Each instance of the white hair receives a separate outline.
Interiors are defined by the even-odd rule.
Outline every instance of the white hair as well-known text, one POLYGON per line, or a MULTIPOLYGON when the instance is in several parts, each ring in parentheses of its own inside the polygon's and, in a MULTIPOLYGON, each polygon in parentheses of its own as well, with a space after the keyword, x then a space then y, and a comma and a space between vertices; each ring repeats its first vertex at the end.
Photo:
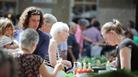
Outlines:
POLYGON ((57 37, 59 32, 68 31, 69 31, 69 28, 67 24, 62 22, 57 22, 54 24, 53 25, 50 31, 50 35, 55 38, 56 37, 57 37))
POLYGON ((37 32, 33 29, 27 28, 29 29, 24 30, 20 35, 20 44, 21 48, 26 48, 30 50, 31 48, 32 50, 33 44, 37 44, 39 40, 39 36, 37 32))
POLYGON ((45 15, 44 13, 45 22, 47 23, 51 23, 52 25, 57 22, 57 19, 54 15, 47 13, 45 15))

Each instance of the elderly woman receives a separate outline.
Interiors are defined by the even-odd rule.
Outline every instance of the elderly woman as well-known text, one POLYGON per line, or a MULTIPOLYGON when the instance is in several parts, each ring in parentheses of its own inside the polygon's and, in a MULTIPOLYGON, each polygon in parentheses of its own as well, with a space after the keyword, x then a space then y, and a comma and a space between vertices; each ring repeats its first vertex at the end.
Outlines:
MULTIPOLYGON (((41 28, 41 32, 42 31, 47 34, 48 34, 51 39, 51 37, 50 32, 51 28, 53 25, 53 24, 57 22, 57 19, 54 15, 47 13, 45 15, 44 13, 43 19, 44 17, 44 22, 41 28)), ((60 51, 60 56, 64 59, 66 59, 67 53, 67 43, 65 42, 60 44, 59 43, 58 47, 60 51)))
POLYGON ((71 62, 70 62, 66 60, 62 60, 60 58, 58 49, 58 45, 66 41, 67 41, 67 39, 69 35, 69 29, 68 25, 62 22, 57 22, 54 24, 53 25, 51 29, 50 33, 52 37, 50 40, 49 49, 48 51, 49 55, 50 64, 54 66, 56 65, 58 60, 61 60, 61 62, 63 64, 68 67, 71 67, 71 62))
POLYGON ((122 27, 121 23, 117 20, 113 20, 113 22, 108 22, 103 25, 101 30, 103 37, 107 44, 109 44, 113 46, 116 46, 117 44, 118 61, 119 68, 124 69, 128 69, 133 71, 137 71, 138 69, 138 58, 137 60, 138 56, 137 57, 138 53, 138 51, 137 53, 138 48, 135 43, 132 43, 134 42, 130 39, 125 37, 124 33, 125 33, 124 29, 122 27))
POLYGON ((58 63, 55 67, 55 68, 52 74, 49 74, 45 67, 44 63, 44 59, 43 59, 39 56, 31 53, 35 52, 34 51, 37 45, 39 40, 39 36, 37 32, 35 30, 31 29, 27 29, 25 30, 21 33, 20 40, 20 46, 22 53, 17 55, 16 54, 16 59, 19 67, 18 68, 18 76, 21 77, 40 77, 40 74, 43 77, 55 77, 58 71, 62 69, 62 67, 61 63, 58 63))
POLYGON ((54 15, 47 13, 45 15, 44 13, 43 19, 44 17, 44 22, 41 28, 42 31, 49 34, 50 31, 53 24, 57 22, 57 19, 54 15))

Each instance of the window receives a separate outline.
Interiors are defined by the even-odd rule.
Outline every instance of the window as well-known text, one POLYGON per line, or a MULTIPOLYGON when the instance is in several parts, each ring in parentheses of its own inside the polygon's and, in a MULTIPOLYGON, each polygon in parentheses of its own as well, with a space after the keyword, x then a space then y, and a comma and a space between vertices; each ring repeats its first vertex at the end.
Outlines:
MULTIPOLYGON (((82 17, 82 14, 89 13, 91 13, 91 11, 96 12, 97 10, 98 4, 97 6, 98 0, 75 0, 74 3, 73 9, 73 13, 74 17, 82 17)), ((83 16, 85 16, 84 14, 83 16)), ((92 15, 91 14, 91 16, 92 16, 92 15)))

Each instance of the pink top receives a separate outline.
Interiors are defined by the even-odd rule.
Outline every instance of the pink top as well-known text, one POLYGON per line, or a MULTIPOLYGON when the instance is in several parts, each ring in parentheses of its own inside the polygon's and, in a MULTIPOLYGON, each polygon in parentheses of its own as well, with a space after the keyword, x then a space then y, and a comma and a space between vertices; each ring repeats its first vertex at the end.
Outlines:
POLYGON ((76 40, 80 47, 80 53, 82 51, 83 47, 83 41, 82 30, 81 30, 79 25, 77 25, 77 30, 75 34, 76 40))

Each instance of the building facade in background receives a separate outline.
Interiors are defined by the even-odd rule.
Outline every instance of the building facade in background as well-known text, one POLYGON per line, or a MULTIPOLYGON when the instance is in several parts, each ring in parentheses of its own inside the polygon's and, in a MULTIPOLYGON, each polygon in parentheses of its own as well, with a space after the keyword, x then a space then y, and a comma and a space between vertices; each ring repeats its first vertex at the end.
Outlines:
POLYGON ((45 14, 46 13, 51 13, 57 17, 58 21, 60 21, 67 22, 72 20, 76 20, 80 18, 86 18, 90 19, 94 17, 96 17, 101 23, 102 24, 113 19, 114 18, 118 19, 122 22, 124 23, 129 20, 131 20, 135 21, 136 11, 135 0, 0 0, 0 16, 2 16, 6 14, 11 13, 15 15, 20 15, 26 7, 31 6, 36 6, 41 7, 45 14))

